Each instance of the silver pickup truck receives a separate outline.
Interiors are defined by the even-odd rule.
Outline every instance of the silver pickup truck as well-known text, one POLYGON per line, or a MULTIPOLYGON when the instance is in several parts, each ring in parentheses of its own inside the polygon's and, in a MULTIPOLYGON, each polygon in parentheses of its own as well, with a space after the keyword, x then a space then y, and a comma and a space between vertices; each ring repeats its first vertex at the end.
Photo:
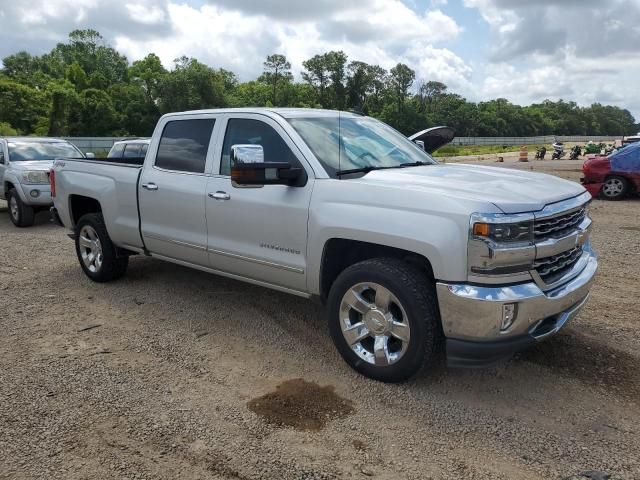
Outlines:
POLYGON ((229 109, 166 114, 157 124, 143 165, 71 160, 56 160, 51 175, 56 217, 72 232, 80 265, 89 278, 102 283, 124 275, 131 255, 140 254, 325 302, 327 306, 329 331, 340 354, 356 371, 375 379, 392 382, 408 378, 444 350, 451 365, 476 366, 491 364, 558 332, 586 303, 598 264, 590 245, 589 194, 578 184, 547 175, 483 166, 437 163, 426 151, 388 126, 371 118, 341 112, 303 109, 229 109))

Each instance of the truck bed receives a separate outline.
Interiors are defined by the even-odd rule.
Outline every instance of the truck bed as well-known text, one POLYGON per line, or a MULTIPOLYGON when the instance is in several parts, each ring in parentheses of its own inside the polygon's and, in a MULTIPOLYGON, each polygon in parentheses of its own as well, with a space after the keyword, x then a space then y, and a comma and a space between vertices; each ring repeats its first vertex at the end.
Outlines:
POLYGON ((119 161, 115 162, 87 159, 60 159, 53 165, 56 176, 58 214, 67 226, 75 224, 77 213, 73 210, 74 198, 59 198, 67 192, 73 192, 72 197, 86 197, 98 200, 101 206, 109 234, 115 243, 135 249, 143 249, 143 243, 140 235, 138 209, 138 181, 142 169, 142 165, 119 161))

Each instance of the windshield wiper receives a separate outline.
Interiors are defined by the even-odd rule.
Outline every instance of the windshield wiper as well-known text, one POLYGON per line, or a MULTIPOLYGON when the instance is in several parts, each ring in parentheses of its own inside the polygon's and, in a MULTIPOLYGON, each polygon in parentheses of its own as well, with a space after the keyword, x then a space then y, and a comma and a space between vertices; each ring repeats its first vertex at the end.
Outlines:
POLYGON ((394 166, 366 166, 368 167, 354 168, 356 169, 339 170, 334 173, 338 176, 360 173, 368 173, 375 170, 381 170, 393 168, 398 168, 394 166))
POLYGON ((407 163, 391 166, 370 166, 353 169, 343 170, 339 170, 334 173, 338 176, 360 173, 368 173, 375 170, 380 170, 402 168, 421 166, 432 165, 432 163, 420 161, 415 162, 407 163))
POLYGON ((398 165, 397 168, 401 168, 412 167, 421 166, 432 165, 432 163, 421 161, 415 161, 417 162, 406 163, 398 165))

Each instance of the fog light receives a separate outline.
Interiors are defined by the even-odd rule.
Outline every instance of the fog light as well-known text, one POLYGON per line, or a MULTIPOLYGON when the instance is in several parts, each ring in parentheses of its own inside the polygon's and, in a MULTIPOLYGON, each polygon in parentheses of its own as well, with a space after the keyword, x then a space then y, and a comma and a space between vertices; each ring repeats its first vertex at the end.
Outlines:
POLYGON ((40 196, 40 191, 36 189, 30 191, 30 195, 34 198, 36 198, 40 196))
POLYGON ((503 304, 502 311, 502 321, 500 331, 503 332, 507 331, 513 324, 516 318, 517 314, 517 304, 513 303, 503 304))

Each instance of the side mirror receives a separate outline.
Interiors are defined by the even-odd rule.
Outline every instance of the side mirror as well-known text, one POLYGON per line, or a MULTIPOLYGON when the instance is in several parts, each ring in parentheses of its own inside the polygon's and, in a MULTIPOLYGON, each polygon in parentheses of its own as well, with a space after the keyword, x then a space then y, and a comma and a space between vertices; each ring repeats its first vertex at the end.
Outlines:
POLYGON ((85 155, 86 158, 89 159, 95 159, 95 154, 91 152, 87 152, 85 155))
POLYGON ((425 142, 421 140, 415 140, 416 145, 420 147, 424 152, 425 150, 425 142))
POLYGON ((244 144, 239 145, 233 145, 231 148, 231 180, 234 185, 242 186, 283 185, 295 185, 302 174, 302 169, 298 168, 293 168, 289 163, 283 162, 264 162, 264 151, 262 145, 244 144))

